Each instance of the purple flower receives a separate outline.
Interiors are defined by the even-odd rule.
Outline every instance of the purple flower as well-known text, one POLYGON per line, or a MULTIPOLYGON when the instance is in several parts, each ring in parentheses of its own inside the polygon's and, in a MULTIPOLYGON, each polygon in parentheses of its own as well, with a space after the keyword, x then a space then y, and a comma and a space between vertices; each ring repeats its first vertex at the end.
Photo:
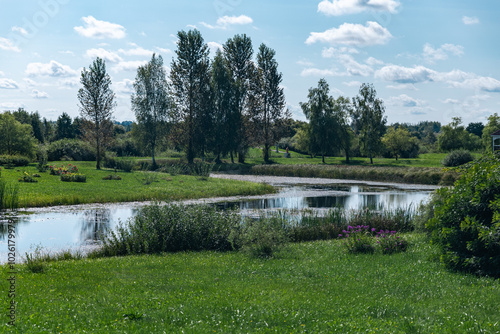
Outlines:
POLYGON ((342 237, 342 234, 339 234, 339 237, 342 237))
POLYGON ((371 231, 374 232, 377 230, 374 228, 372 228, 371 231))

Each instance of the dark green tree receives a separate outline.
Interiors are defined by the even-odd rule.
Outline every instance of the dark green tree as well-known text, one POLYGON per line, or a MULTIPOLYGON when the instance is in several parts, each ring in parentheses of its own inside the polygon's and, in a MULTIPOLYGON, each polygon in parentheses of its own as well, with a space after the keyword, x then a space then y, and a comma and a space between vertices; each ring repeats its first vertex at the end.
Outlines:
POLYGON ((233 151, 238 153, 238 161, 242 164, 245 160, 245 156, 249 146, 247 130, 247 108, 249 87, 252 76, 255 72, 254 68, 254 64, 252 60, 253 50, 251 39, 244 34, 242 35, 236 35, 225 43, 223 47, 226 60, 231 75, 232 83, 232 87, 234 102, 231 116, 235 125, 235 131, 231 135, 230 142, 234 144, 231 153, 231 158, 233 162, 233 151))
POLYGON ((44 117, 42 122, 43 124, 43 135, 45 142, 49 142, 53 140, 54 136, 54 129, 53 122, 52 122, 48 120, 44 117))
POLYGON ((254 124, 254 135, 256 143, 263 146, 263 155, 265 163, 269 162, 269 150, 271 146, 279 140, 280 130, 283 128, 284 122, 290 116, 285 107, 285 101, 284 90, 281 86, 282 78, 282 73, 278 72, 278 64, 275 58, 275 51, 264 44, 261 44, 257 57, 257 65, 253 78, 249 97, 251 119, 254 124))
POLYGON ((466 131, 479 137, 480 138, 482 137, 482 133, 485 126, 484 125, 482 122, 470 122, 466 128, 466 131))
POLYGON ((183 31, 178 32, 178 40, 176 54, 177 58, 172 61, 170 77, 172 83, 172 87, 175 105, 180 116, 184 127, 184 142, 186 147, 188 163, 193 163, 196 150, 200 148, 195 146, 201 145, 204 140, 205 133, 200 130, 209 130, 209 127, 203 128, 208 124, 203 124, 205 120, 204 117, 211 108, 210 97, 209 52, 208 47, 198 30, 191 30, 187 32, 183 31))
POLYGON ((55 135, 55 140, 59 140, 67 138, 70 139, 75 138, 75 136, 72 119, 67 113, 63 112, 58 118, 56 122, 55 135))
POLYGON ((136 78, 134 84, 135 93, 131 96, 132 109, 135 113, 137 121, 138 130, 143 135, 139 136, 143 139, 143 145, 150 149, 153 166, 156 166, 155 155, 155 151, 158 142, 166 132, 168 127, 168 122, 171 121, 172 111, 172 103, 171 99, 162 57, 154 54, 151 59, 146 65, 138 67, 136 78))
POLYGON ((380 152, 383 147, 381 139, 385 131, 385 125, 387 121, 384 115, 385 109, 382 100, 376 98, 376 91, 372 84, 363 83, 360 88, 358 96, 354 97, 353 102, 354 106, 353 117, 356 121, 356 128, 358 129, 362 151, 370 158, 370 163, 373 164, 373 156, 380 152))
POLYGON ((83 87, 78 90, 78 99, 80 103, 80 109, 81 117, 84 119, 82 132, 84 138, 96 148, 96 168, 100 170, 100 163, 106 148, 111 142, 113 125, 111 121, 113 110, 116 106, 115 95, 111 89, 111 79, 109 75, 106 71, 105 61, 98 57, 90 66, 88 70, 85 67, 82 71, 80 81, 83 87))
POLYGON ((398 158, 402 153, 410 148, 411 143, 410 139, 411 137, 409 132, 406 128, 402 127, 398 127, 397 130, 392 126, 387 129, 386 134, 382 137, 382 141, 386 148, 390 150, 390 151, 395 157, 397 161, 398 158))
POLYGON ((451 123, 442 127, 438 139, 438 148, 442 151, 447 152, 460 149, 473 150, 479 149, 481 146, 481 142, 479 137, 471 133, 467 132, 465 128, 462 124, 462 119, 459 117, 453 117, 451 123))
POLYGON ((41 143, 45 142, 43 131, 43 125, 40 116, 39 112, 35 112, 30 114, 31 120, 31 125, 33 130, 33 134, 36 139, 41 143))
POLYGON ((493 144, 491 135, 495 132, 499 130, 500 130, 500 116, 496 113, 493 114, 488 117, 488 122, 484 128, 483 130, 482 139, 483 148, 488 152, 492 152, 493 148, 493 144))

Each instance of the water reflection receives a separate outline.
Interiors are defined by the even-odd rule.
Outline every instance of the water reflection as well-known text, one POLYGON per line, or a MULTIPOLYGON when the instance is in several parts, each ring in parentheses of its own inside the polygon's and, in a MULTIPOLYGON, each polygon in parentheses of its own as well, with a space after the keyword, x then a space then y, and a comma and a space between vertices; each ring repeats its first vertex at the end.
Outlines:
POLYGON ((106 234, 110 230, 112 218, 111 211, 110 209, 101 208, 97 209, 86 210, 83 215, 81 222, 80 242, 86 244, 98 242, 100 240, 101 236, 106 234))

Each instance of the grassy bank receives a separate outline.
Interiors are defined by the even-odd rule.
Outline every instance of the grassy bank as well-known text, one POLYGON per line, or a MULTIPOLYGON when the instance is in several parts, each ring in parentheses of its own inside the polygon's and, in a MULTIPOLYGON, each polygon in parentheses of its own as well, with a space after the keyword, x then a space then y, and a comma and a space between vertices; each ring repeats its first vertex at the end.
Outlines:
MULTIPOLYGON (((62 182, 59 176, 49 175, 49 172, 39 173, 34 165, 9 169, 2 168, 1 179, 10 184, 18 184, 19 202, 20 207, 33 207, 90 203, 137 201, 156 200, 178 200, 209 197, 241 195, 255 195, 273 192, 273 188, 268 185, 229 180, 213 179, 201 180, 194 176, 178 175, 174 176, 164 173, 153 173, 136 171, 132 173, 118 172, 121 180, 103 180, 104 176, 115 175, 113 170, 95 170, 95 162, 72 162, 73 165, 77 165, 80 173, 86 176, 86 183, 72 182, 62 182), (35 177, 36 183, 17 182, 24 176, 26 171, 30 176, 37 173, 41 177, 35 177)), ((56 162, 59 167, 63 162, 56 162)))
POLYGON ((452 171, 445 172, 441 168, 423 167, 394 167, 372 166, 325 165, 282 165, 274 164, 272 165, 257 165, 252 167, 250 171, 252 174, 263 175, 283 176, 306 177, 314 177, 338 179, 345 179, 388 182, 439 185, 447 185, 452 184, 459 175, 452 171))
MULTIPOLYGON (((407 238, 412 245, 407 252, 393 255, 349 255, 344 252, 340 240, 293 244, 278 257, 270 260, 253 259, 239 252, 212 252, 184 253, 56 262, 49 263, 43 273, 33 274, 18 266, 19 271, 16 277, 17 290, 16 330, 21 333, 80 333, 87 332, 148 333, 169 332, 206 333, 210 332, 239 333, 254 332, 377 333, 497 333, 500 329, 500 316, 498 312, 500 301, 500 281, 449 272, 428 258, 437 251, 420 234, 408 234, 407 238)), ((3 311, 0 332, 10 332, 5 324, 8 299, 2 297, 0 304, 3 311)), ((7 291, 7 280, 2 279, 0 284, 2 291, 7 291)), ((7 269, 2 266, 1 277, 8 277, 7 269)))

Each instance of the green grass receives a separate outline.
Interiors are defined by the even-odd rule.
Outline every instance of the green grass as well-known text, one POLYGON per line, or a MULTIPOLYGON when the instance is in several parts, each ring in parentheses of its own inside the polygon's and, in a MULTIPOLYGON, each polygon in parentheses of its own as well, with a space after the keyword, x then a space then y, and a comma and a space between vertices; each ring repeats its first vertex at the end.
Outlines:
MULTIPOLYGON (((427 258, 437 252, 421 234, 404 235, 412 244, 407 252, 390 255, 349 255, 344 252, 340 240, 293 244, 277 258, 266 260, 255 259, 238 252, 208 252, 137 256, 91 260, 75 260, 46 263, 43 273, 32 273, 20 265, 16 276, 17 292, 16 330, 20 333, 179 333, 275 333, 496 333, 500 332, 500 281, 450 272, 427 258)), ((5 295, 0 301, 0 306, 3 311, 0 332, 9 332, 5 314, 9 300, 5 295)), ((3 292, 8 290, 8 280, 2 278, 0 286, 3 292)), ((1 277, 9 277, 4 265, 1 270, 1 277)))
MULTIPOLYGON (((196 198, 239 195, 254 195, 268 193, 273 191, 272 187, 267 185, 229 180, 214 179, 200 180, 193 176, 178 175, 174 177, 164 173, 158 173, 155 182, 146 185, 144 181, 151 172, 135 172, 131 173, 119 172, 122 180, 102 180, 102 178, 114 173, 112 170, 95 170, 95 162, 71 162, 78 166, 80 172, 86 175, 87 179, 86 183, 62 182, 59 176, 52 176, 48 172, 38 173, 34 164, 27 167, 22 167, 11 169, 2 168, 2 181, 19 184, 19 206, 24 207, 33 207, 90 203, 156 200, 179 200, 196 198), (30 174, 37 173, 41 175, 37 183, 26 183, 17 181, 25 171, 30 174)), ((63 162, 57 162, 58 166, 63 162)))

